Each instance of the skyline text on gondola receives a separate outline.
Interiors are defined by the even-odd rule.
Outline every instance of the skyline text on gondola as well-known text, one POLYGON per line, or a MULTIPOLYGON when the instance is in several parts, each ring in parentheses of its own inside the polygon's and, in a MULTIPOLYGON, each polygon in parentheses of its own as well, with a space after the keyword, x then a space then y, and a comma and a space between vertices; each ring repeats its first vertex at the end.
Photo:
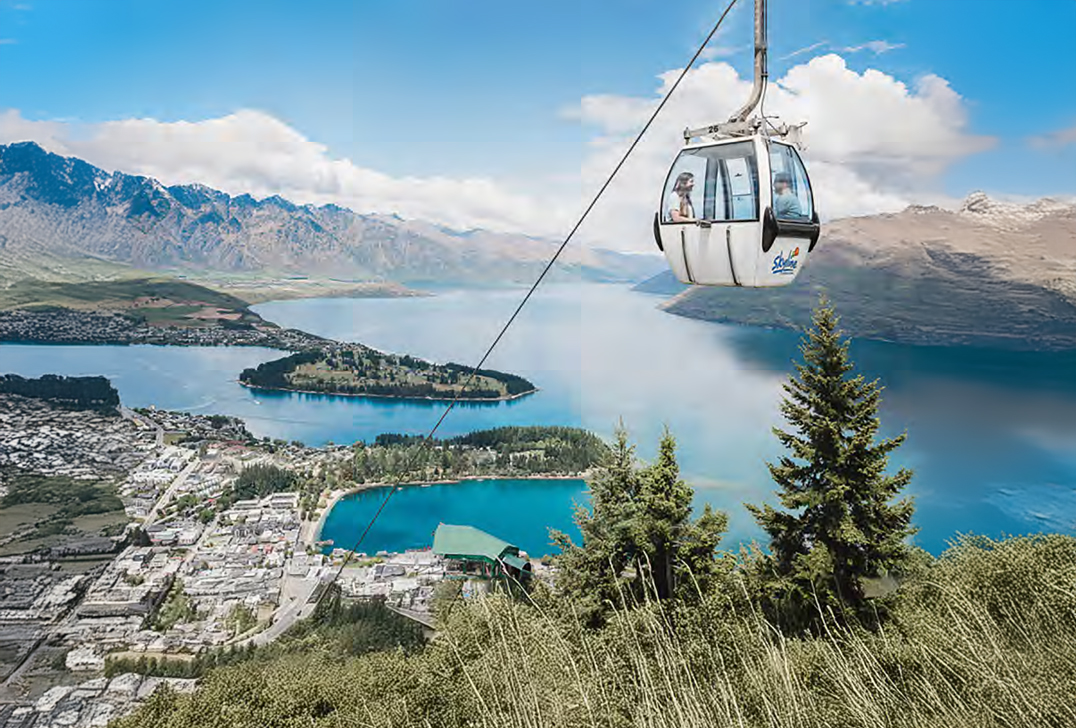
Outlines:
POLYGON ((771 272, 773 274, 781 274, 790 275, 794 273, 798 263, 797 257, 799 253, 799 246, 786 257, 779 253, 774 260, 771 272))

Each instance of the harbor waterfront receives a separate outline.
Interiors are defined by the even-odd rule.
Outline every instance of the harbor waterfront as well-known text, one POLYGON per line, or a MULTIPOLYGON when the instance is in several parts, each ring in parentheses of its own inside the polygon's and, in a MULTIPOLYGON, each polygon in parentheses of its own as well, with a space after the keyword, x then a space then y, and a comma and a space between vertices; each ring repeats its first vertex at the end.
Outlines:
MULTIPOLYGON (((510 403, 458 403, 436 434, 441 438, 504 425, 580 425, 607 438, 622 419, 643 458, 653 457, 660 432, 666 424, 676 438, 684 478, 697 489, 696 503, 710 503, 730 514, 727 547, 762 536, 742 504, 772 500, 774 487, 765 466, 782 452, 770 429, 784 424, 777 407, 800 340, 796 332, 707 323, 669 315, 655 308, 664 299, 615 285, 553 285, 539 290, 485 366, 524 376, 541 391, 510 403)), ((936 554, 958 533, 974 532, 995 536, 1044 531, 1072 533, 1076 501, 1076 359, 1075 352, 1027 353, 965 348, 920 347, 856 340, 851 354, 866 376, 883 383, 881 419, 885 436, 907 431, 910 437, 891 459, 891 467, 906 465, 916 471, 908 491, 916 500, 916 543, 936 554)), ((445 403, 387 400, 248 390, 235 381, 243 369, 281 356, 279 351, 249 347, 57 346, 0 344, 0 369, 31 377, 47 373, 108 376, 126 404, 241 417, 254 435, 318 445, 367 441, 387 432, 426 434, 444 411, 445 403)), ((261 304, 254 309, 269 321, 341 341, 356 341, 383 350, 444 362, 473 363, 518 303, 522 290, 462 290, 409 299, 312 299, 261 304)), ((524 510, 502 513, 502 527, 489 529, 508 541, 520 541, 516 533, 545 535, 545 527, 571 523, 571 498, 549 492, 555 515, 524 510)), ((452 487, 419 491, 450 492, 452 487)))

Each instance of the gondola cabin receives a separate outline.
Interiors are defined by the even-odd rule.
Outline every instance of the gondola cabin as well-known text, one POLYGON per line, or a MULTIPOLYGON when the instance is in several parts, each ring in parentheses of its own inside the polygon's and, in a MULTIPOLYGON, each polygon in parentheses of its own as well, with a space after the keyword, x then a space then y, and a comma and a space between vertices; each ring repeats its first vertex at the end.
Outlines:
POLYGON ((803 268, 819 237, 820 227, 808 176, 795 146, 759 134, 686 145, 674 161, 664 186, 660 208, 654 219, 655 239, 681 283, 717 286, 770 287, 790 284, 803 268))

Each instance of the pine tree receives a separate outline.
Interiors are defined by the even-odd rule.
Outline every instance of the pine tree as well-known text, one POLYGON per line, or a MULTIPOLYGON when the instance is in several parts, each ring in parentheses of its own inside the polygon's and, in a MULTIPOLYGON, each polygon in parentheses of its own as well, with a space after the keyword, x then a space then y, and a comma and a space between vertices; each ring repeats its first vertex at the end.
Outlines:
POLYGON ((878 440, 880 385, 853 373, 854 366, 848 355, 849 342, 837 328, 839 318, 824 295, 813 315, 813 325, 800 347, 803 359, 784 387, 786 395, 780 410, 794 431, 773 430, 790 453, 769 466, 784 511, 765 506, 747 506, 770 537, 770 555, 764 562, 769 573, 777 577, 769 589, 771 609, 787 628, 798 629, 817 623, 819 607, 833 609, 838 615, 868 617, 879 613, 866 602, 863 581, 899 568, 909 554, 906 538, 916 531, 909 526, 914 507, 910 498, 892 502, 911 480, 913 472, 903 467, 894 475, 885 475, 889 454, 904 442, 906 435, 878 440))
POLYGON ((650 467, 637 467, 634 446, 628 444, 626 432, 620 427, 606 462, 590 483, 591 509, 579 506, 574 517, 584 540, 576 546, 567 535, 553 530, 553 539, 563 552, 553 560, 558 568, 557 587, 574 598, 586 621, 595 626, 602 622, 605 614, 611 607, 640 602, 651 596, 663 600, 688 597, 705 589, 718 568, 715 551, 727 525, 727 517, 707 507, 698 519, 691 521, 693 489, 680 479, 673 437, 666 431, 661 439, 658 458, 650 467))

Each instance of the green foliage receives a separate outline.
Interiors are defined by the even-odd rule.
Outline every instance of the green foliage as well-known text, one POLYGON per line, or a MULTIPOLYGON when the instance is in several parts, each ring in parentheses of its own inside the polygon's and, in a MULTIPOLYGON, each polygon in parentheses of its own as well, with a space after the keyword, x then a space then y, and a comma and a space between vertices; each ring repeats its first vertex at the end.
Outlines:
POLYGON ((436 365, 412 357, 392 355, 361 347, 349 349, 331 349, 300 352, 244 370, 239 380, 249 386, 273 389, 291 389, 337 394, 450 399, 457 397, 464 400, 493 399, 533 392, 536 388, 531 382, 519 376, 492 370, 477 370, 473 382, 471 378, 472 368, 453 363, 436 365), (309 369, 310 364, 315 367, 313 375, 309 369), (466 389, 461 388, 470 381, 466 389))
POLYGON ((661 439, 658 458, 652 465, 640 469, 635 465, 634 446, 629 446, 625 430, 618 428, 610 457, 590 482, 591 510, 579 506, 574 517, 584 540, 577 547, 566 534, 552 530, 552 539, 563 551, 554 561, 559 570, 558 587, 572 598, 589 624, 598 625, 614 605, 643 603, 651 596, 659 600, 700 596, 720 570, 715 550, 727 526, 727 517, 707 507, 698 519, 691 521, 692 488, 679 478, 679 468, 675 458, 675 441, 666 430, 661 439))
MULTIPOLYGON (((531 382, 519 376, 494 370, 484 369, 475 370, 471 367, 449 362, 443 367, 461 381, 465 382, 474 371, 475 377, 484 377, 500 383, 504 385, 509 395, 517 395, 526 392, 534 391, 535 387, 531 382)), ((473 394, 476 390, 471 389, 463 393, 463 397, 473 397, 478 395, 473 394)))
POLYGON ((38 378, 27 379, 15 374, 0 375, 0 394, 12 394, 45 400, 58 405, 78 409, 90 409, 112 411, 121 403, 118 392, 107 378, 100 376, 70 377, 51 374, 46 374, 38 378))
POLYGON ((877 382, 866 382, 862 375, 853 376, 847 341, 837 328, 838 316, 824 297, 814 315, 814 324, 801 347, 804 363, 796 363, 796 374, 784 386, 786 397, 780 409, 794 431, 773 430, 790 454, 769 466, 784 511, 768 506, 747 506, 770 537, 771 557, 760 559, 760 568, 771 576, 766 608, 787 629, 819 628, 820 618, 830 611, 873 621, 884 609, 884 603, 868 603, 863 582, 901 569, 909 554, 905 539, 915 531, 909 526, 914 508, 910 499, 892 502, 913 477, 911 471, 902 468, 892 477, 884 474, 889 454, 904 441, 905 435, 877 441, 880 388, 877 382))
POLYGON ((26 538, 41 538, 63 534, 73 525, 74 520, 80 516, 115 513, 123 514, 123 503, 115 493, 114 487, 110 484, 78 480, 65 476, 47 476, 17 472, 10 472, 7 479, 7 492, 0 500, 0 509, 22 504, 43 504, 53 506, 56 510, 35 524, 34 530, 26 534, 26 538))
MULTIPOLYGON (((232 646, 197 654, 192 659, 111 657, 106 659, 105 674, 109 677, 127 672, 162 677, 196 678, 204 676, 219 668, 245 663, 260 664, 279 662, 287 663, 309 653, 330 657, 336 662, 357 656, 386 651, 398 651, 402 654, 410 654, 420 650, 425 641, 420 627, 413 622, 390 611, 380 602, 344 603, 339 596, 340 590, 336 589, 319 603, 314 615, 297 623, 272 643, 257 647, 250 643, 243 647, 232 646)), ((234 610, 233 615, 240 619, 247 619, 234 610)), ((253 615, 246 610, 251 620, 253 615)))
POLYGON ((165 632, 177 624, 192 621, 197 618, 197 611, 191 599, 184 591, 182 580, 176 579, 173 583, 167 596, 155 612, 149 616, 147 621, 151 628, 159 632, 165 632))
POLYGON ((237 478, 230 491, 219 498, 216 505, 220 511, 228 508, 237 501, 264 497, 273 493, 286 492, 298 489, 300 485, 299 477, 295 472, 270 464, 257 463, 244 468, 237 478))
POLYGON ((255 368, 245 368, 240 375, 239 380, 249 386, 273 389, 281 389, 288 388, 290 384, 287 379, 287 374, 299 366, 316 362, 322 355, 315 351, 308 351, 293 354, 285 357, 260 364, 255 368))
POLYGON ((724 573, 700 601, 660 610, 650 604, 611 611, 604 630, 581 630, 570 599, 546 593, 533 605, 497 596, 476 601, 460 601, 441 623, 439 637, 420 650, 375 652, 349 658, 311 642, 301 651, 283 651, 208 672, 193 695, 158 694, 135 713, 116 722, 114 728, 263 728, 267 726, 362 726, 370 728, 409 726, 525 728, 597 728, 735 726, 742 728, 1062 728, 1076 724, 1071 688, 1076 674, 1076 538, 1053 536, 1005 541, 963 540, 934 563, 925 560, 903 585, 889 625, 879 633, 833 622, 818 636, 787 637, 772 627, 746 595, 755 592, 752 571, 724 573))
POLYGON ((336 473, 337 480, 357 483, 380 482, 396 478, 407 482, 479 475, 523 475, 576 474, 595 466, 608 453, 608 447, 594 434, 582 429, 563 427, 501 427, 423 444, 423 436, 388 433, 376 436, 374 446, 356 445, 353 460, 336 473))
POLYGON ((253 628, 257 623, 256 615, 250 608, 240 604, 236 604, 230 611, 225 620, 226 625, 231 629, 233 636, 243 634, 253 628))

